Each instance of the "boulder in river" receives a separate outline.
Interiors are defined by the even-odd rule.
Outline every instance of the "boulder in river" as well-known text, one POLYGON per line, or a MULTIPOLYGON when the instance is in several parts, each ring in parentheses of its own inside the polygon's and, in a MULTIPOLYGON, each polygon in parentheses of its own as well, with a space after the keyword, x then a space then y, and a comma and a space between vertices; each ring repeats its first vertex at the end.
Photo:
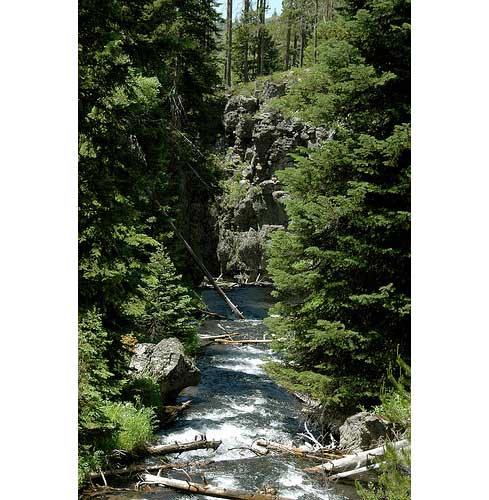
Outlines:
POLYGON ((356 452, 371 449, 381 445, 388 438, 392 437, 392 432, 391 427, 388 422, 376 415, 366 412, 360 412, 346 419, 344 423, 339 429, 340 435, 340 449, 349 450, 352 452, 356 452))
POLYGON ((169 338, 161 340, 158 344, 146 343, 141 343, 136 345, 134 354, 131 361, 130 366, 134 371, 133 377, 138 378, 151 378, 159 384, 162 400, 166 403, 170 402, 176 399, 180 391, 189 386, 193 386, 198 384, 200 380, 200 372, 191 359, 184 352, 183 344, 177 338, 169 338))

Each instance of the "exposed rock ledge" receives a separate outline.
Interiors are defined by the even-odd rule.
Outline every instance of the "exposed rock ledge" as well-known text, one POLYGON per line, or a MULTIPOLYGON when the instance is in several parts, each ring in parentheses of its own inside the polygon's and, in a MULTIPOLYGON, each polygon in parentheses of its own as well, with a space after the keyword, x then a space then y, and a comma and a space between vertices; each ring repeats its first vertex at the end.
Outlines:
POLYGON ((234 190, 241 192, 240 198, 231 202, 223 200, 218 209, 218 226, 219 240, 217 252, 221 275, 238 282, 254 281, 259 275, 261 279, 267 279, 266 269, 268 245, 272 231, 287 227, 287 217, 285 209, 286 193, 275 175, 276 171, 295 165, 290 155, 299 147, 314 148, 333 136, 331 132, 321 127, 314 127, 301 122, 295 118, 285 118, 281 113, 268 109, 265 104, 269 98, 284 96, 288 84, 265 82, 262 90, 255 92, 255 96, 234 95, 230 96, 224 109, 225 145, 227 149, 226 159, 233 167, 233 178, 237 185, 234 190))
POLYGON ((200 380, 200 371, 189 357, 184 354, 184 349, 182 344, 177 338, 169 338, 161 340, 158 344, 146 343, 141 343, 136 345, 134 354, 131 361, 130 366, 134 371, 132 375, 136 378, 151 378, 159 384, 161 397, 164 402, 167 403, 174 401, 178 395, 184 388, 198 384, 200 380))

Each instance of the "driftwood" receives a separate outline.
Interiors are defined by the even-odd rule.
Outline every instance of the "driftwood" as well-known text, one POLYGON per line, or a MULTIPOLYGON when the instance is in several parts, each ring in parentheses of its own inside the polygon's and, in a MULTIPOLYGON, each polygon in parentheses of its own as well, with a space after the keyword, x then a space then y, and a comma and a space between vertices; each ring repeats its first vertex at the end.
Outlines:
POLYGON ((253 443, 260 447, 265 448, 271 451, 276 451, 282 453, 286 453, 293 454, 300 457, 316 459, 317 460, 327 460, 333 458, 335 459, 344 456, 340 454, 331 453, 321 450, 314 452, 310 452, 303 450, 299 448, 289 446, 279 443, 277 443, 262 439, 258 439, 253 443))
POLYGON ((202 461, 179 463, 149 464, 134 464, 126 467, 90 473, 88 478, 93 479, 101 478, 103 476, 107 477, 119 475, 125 475, 144 472, 147 471, 160 471, 174 469, 182 469, 182 468, 198 466, 202 467, 213 463, 212 459, 207 461, 202 461))
POLYGON ((216 343, 229 344, 248 344, 265 343, 269 343, 273 342, 273 340, 263 339, 258 339, 236 340, 230 340, 218 338, 214 340, 216 343))
POLYGON ((177 236, 184 244, 190 254, 210 281, 212 285, 218 293, 221 296, 232 311, 239 319, 246 319, 236 306, 229 298, 222 289, 217 283, 209 272, 204 264, 201 260, 195 253, 189 244, 178 230, 172 220, 168 216, 168 221, 174 232, 177 236))
POLYGON ((197 309, 198 311, 204 315, 217 318, 223 320, 223 319, 227 319, 226 316, 211 311, 198 308, 197 309))
POLYGON ((191 405, 191 401, 187 401, 179 405, 171 405, 165 406, 163 410, 163 414, 160 420, 160 425, 162 426, 166 425, 171 422, 181 413, 191 405))
POLYGON ((335 474, 327 477, 327 481, 345 480, 372 480, 372 471, 376 470, 380 467, 381 463, 374 463, 374 464, 366 466, 356 469, 335 474))
POLYGON ((192 450, 199 449, 211 449, 215 450, 221 445, 221 441, 209 441, 205 439, 195 441, 186 443, 175 443, 163 445, 159 445, 151 446, 146 447, 146 452, 150 454, 156 454, 160 455, 165 454, 179 453, 192 450))
POLYGON ((271 494, 256 492, 252 492, 241 490, 233 490, 210 485, 208 484, 202 484, 186 481, 160 477, 148 474, 143 474, 144 483, 159 484, 175 489, 189 491, 193 493, 222 498, 244 500, 291 500, 286 498, 271 494))
MULTIPOLYGON (((304 469, 308 472, 317 472, 334 473, 336 474, 347 471, 351 471, 355 469, 359 469, 368 465, 370 461, 374 458, 382 457, 385 452, 385 446, 381 446, 373 449, 346 456, 337 460, 333 460, 315 467, 304 469)), ((403 440, 393 443, 394 449, 401 449, 409 446, 408 440, 403 440)))
POLYGON ((213 335, 199 335, 199 338, 205 340, 210 340, 223 339, 235 336, 240 335, 239 333, 227 333, 229 334, 213 335))
POLYGON ((237 317, 241 319, 246 319, 243 315, 235 305, 224 292, 214 279, 202 261, 195 253, 189 244, 178 230, 172 220, 165 211, 157 199, 153 195, 153 198, 158 207, 167 218, 168 221, 174 232, 177 236, 183 243, 192 257, 207 277, 215 289, 219 294, 224 299, 226 303, 237 317))

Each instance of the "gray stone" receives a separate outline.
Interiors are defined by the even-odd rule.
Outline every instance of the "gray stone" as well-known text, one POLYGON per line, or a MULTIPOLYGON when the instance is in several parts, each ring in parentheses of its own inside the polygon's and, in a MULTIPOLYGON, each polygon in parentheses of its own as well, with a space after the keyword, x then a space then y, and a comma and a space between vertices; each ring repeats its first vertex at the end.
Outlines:
POLYGON ((161 397, 163 401, 167 403, 175 400, 179 393, 186 387, 197 385, 200 380, 200 372, 193 362, 188 356, 184 354, 184 349, 182 344, 177 338, 170 338, 161 340, 158 344, 142 343, 136 345, 134 354, 130 363, 130 368, 133 369, 133 378, 151 378, 159 384, 161 397))
POLYGON ((388 422, 376 415, 366 412, 360 412, 346 419, 342 426, 339 428, 340 436, 340 449, 347 450, 354 452, 371 449, 381 445, 388 437, 392 437, 392 432, 391 427, 388 422))
POLYGON ((286 83, 276 83, 269 81, 265 81, 262 93, 262 99, 270 99, 276 97, 280 97, 286 94, 286 83))
POLYGON ((226 114, 230 112, 240 110, 241 112, 245 112, 252 113, 258 109, 258 100, 254 97, 249 97, 242 95, 232 95, 228 101, 225 107, 224 112, 226 114))

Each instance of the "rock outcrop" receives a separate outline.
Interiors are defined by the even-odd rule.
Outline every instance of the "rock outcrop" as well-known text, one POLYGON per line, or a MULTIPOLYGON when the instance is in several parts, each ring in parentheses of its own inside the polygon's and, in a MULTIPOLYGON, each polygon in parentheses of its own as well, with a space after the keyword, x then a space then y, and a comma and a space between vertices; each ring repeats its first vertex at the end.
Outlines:
POLYGON ((293 160, 289 155, 299 147, 315 148, 331 134, 323 128, 309 126, 294 118, 286 118, 280 113, 266 108, 267 99, 283 96, 286 92, 286 83, 265 82, 262 89, 255 91, 254 96, 235 95, 230 96, 224 110, 225 139, 227 148, 227 160, 233 167, 232 181, 236 184, 234 191, 239 191, 240 197, 231 201, 223 197, 220 204, 218 225, 219 239, 217 250, 220 272, 224 275, 240 282, 253 281, 259 276, 266 279, 267 246, 272 232, 287 227, 287 217, 284 203, 287 198, 287 194, 275 175, 277 171, 293 165, 293 160))
POLYGON ((160 387, 160 393, 162 400, 166 403, 174 401, 180 392, 180 391, 189 386, 197 385, 200 380, 200 372, 193 362, 188 356, 184 354, 184 349, 182 344, 177 338, 170 338, 161 340, 158 344, 146 343, 141 343, 136 345, 134 354, 129 367, 134 370, 133 375, 136 378, 150 378, 156 381, 160 387))
POLYGON ((344 423, 339 429, 340 435, 340 449, 349 450, 352 452, 356 452, 371 449, 381 445, 389 438, 393 438, 392 431, 392 427, 389 423, 378 416, 367 412, 360 412, 346 419, 344 423))

